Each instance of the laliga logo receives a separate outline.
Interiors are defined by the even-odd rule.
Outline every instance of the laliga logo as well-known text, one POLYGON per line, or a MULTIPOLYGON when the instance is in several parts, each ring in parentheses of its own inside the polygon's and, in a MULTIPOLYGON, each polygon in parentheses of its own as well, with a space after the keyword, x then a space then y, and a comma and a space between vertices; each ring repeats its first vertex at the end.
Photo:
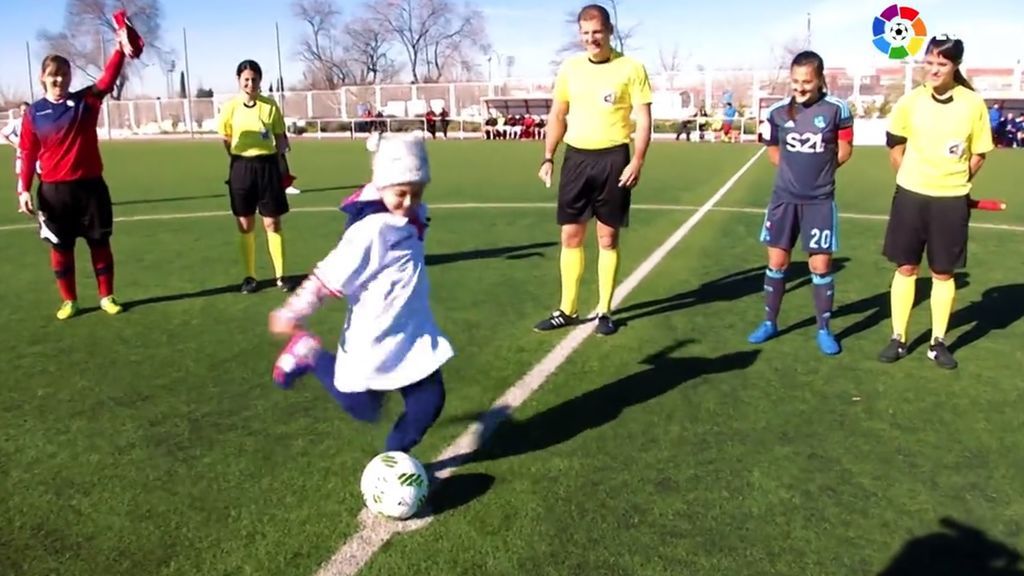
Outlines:
POLYGON ((910 7, 893 4, 882 11, 879 15, 874 18, 872 29, 874 46, 891 60, 901 60, 918 53, 926 40, 927 34, 927 28, 918 11, 910 7))

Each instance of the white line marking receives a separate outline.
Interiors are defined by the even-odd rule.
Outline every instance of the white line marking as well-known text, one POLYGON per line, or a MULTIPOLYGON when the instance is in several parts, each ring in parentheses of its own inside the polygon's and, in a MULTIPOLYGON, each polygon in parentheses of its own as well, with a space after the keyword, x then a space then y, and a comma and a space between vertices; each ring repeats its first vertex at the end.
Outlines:
MULTIPOLYGON (((594 330, 594 322, 588 322, 576 327, 537 364, 498 399, 484 417, 470 426, 434 460, 448 463, 444 469, 436 472, 438 478, 446 477, 481 445, 500 422, 542 385, 549 376, 557 370, 594 330)), ((433 519, 430 515, 412 520, 396 522, 371 514, 365 507, 359 515, 360 530, 345 542, 317 573, 317 576, 348 576, 356 574, 394 534, 418 529, 428 524, 433 519)), ((628 277, 616 289, 612 304, 615 308, 666 256, 737 182, 764 152, 762 147, 706 202, 692 215, 628 277)))
MULTIPOLYGON (((522 208, 526 209, 555 208, 554 203, 440 203, 429 205, 430 209, 507 209, 522 208)), ((232 217, 229 211, 209 211, 205 212, 160 214, 131 216, 115 218, 115 222, 125 222, 217 217, 232 217)), ((689 205, 655 204, 634 204, 630 208, 644 210, 661 210, 694 211, 699 210, 701 206, 689 205)), ((970 226, 974 228, 993 229, 1020 232, 1024 232, 1024 226, 972 222, 970 226)), ((843 219, 887 220, 889 216, 880 214, 842 213, 838 216, 843 219)), ((764 214, 764 208, 740 207, 713 207, 710 211, 719 211, 764 214)), ((302 207, 292 208, 292 212, 337 212, 337 207, 329 206, 327 207, 302 207)), ((14 230, 39 228, 36 224, 0 225, 0 232, 14 230)))

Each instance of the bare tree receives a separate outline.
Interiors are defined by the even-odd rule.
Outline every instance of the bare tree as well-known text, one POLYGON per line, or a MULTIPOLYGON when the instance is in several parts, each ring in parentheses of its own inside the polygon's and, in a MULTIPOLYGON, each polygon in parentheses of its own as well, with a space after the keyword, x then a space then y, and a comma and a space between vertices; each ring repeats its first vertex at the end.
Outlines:
POLYGON ((143 57, 138 61, 130 61, 116 83, 111 98, 121 99, 125 86, 133 76, 137 76, 144 67, 156 63, 163 68, 172 56, 171 52, 162 48, 162 6, 160 0, 67 0, 62 28, 56 31, 40 30, 37 36, 48 52, 60 54, 68 58, 73 66, 93 81, 97 79, 105 66, 104 53, 109 56, 115 45, 115 26, 112 19, 113 12, 122 7, 126 9, 134 25, 147 43, 143 57))
POLYGON ((347 67, 354 75, 353 81, 360 84, 369 84, 393 81, 401 69, 389 54, 393 44, 393 34, 388 26, 378 18, 367 16, 361 16, 345 23, 342 33, 345 42, 344 49, 346 55, 347 67))
POLYGON ((466 68, 473 56, 488 53, 490 49, 482 13, 472 5, 456 6, 449 0, 377 0, 369 6, 372 14, 386 25, 406 53, 412 82, 436 81, 449 72, 466 68))
POLYGON ((342 11, 335 0, 293 0, 291 7, 294 15, 305 23, 308 28, 300 41, 296 56, 305 64, 304 76, 310 88, 316 89, 335 90, 346 83, 350 75, 343 58, 340 35, 342 11))
MULTIPOLYGON (((23 91, 4 85, 0 85, 0 110, 6 110, 12 108, 14 108, 23 101, 28 101, 28 96, 23 91)), ((0 120, 4 120, 6 117, 0 117, 0 120)))
POLYGON ((807 46, 806 37, 792 37, 780 46, 772 47, 770 54, 773 70, 772 77, 768 79, 768 93, 774 95, 780 95, 788 92, 788 71, 793 58, 807 46))
MULTIPOLYGON (((611 40, 612 48, 621 53, 626 53, 627 49, 632 46, 631 42, 637 31, 638 24, 624 29, 619 24, 619 0, 606 0, 604 3, 609 11, 614 31, 611 40)), ((565 57, 580 50, 580 42, 577 37, 578 31, 578 12, 574 10, 566 13, 565 22, 571 28, 573 37, 566 40, 556 52, 555 58, 549 62, 552 69, 557 69, 565 57)))

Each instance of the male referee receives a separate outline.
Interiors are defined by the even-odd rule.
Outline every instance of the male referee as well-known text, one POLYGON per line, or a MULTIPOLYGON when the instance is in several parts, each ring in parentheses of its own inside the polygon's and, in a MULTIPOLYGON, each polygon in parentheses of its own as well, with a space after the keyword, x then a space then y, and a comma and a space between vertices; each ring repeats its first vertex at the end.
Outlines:
POLYGON ((604 7, 592 4, 584 7, 578 14, 579 35, 585 52, 567 59, 562 65, 555 81, 552 106, 549 112, 544 158, 537 176, 550 188, 555 154, 560 141, 564 139, 566 146, 560 177, 557 206, 557 221, 561 228, 561 302, 558 309, 534 327, 536 331, 548 331, 578 323, 578 293, 584 267, 583 242, 590 217, 597 219, 599 300, 596 332, 601 335, 615 334, 617 328, 610 315, 611 302, 618 268, 619 229, 627 226, 632 189, 638 182, 651 137, 651 88, 647 72, 643 64, 612 49, 610 43, 613 28, 609 13, 604 7), (631 113, 636 115, 636 140, 634 153, 630 155, 631 113))

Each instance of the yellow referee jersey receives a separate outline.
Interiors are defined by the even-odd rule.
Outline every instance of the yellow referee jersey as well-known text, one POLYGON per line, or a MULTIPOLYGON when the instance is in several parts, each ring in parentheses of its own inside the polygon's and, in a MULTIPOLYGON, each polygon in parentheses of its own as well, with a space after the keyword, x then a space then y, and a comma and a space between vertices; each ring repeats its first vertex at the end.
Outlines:
POLYGON ((553 93, 554 100, 568 102, 567 128, 563 141, 568 145, 582 149, 603 149, 630 142, 633 130, 630 116, 633 107, 652 103, 652 90, 647 72, 643 63, 614 51, 609 61, 598 63, 591 62, 585 53, 571 57, 563 63, 556 78, 553 93))
POLYGON ((243 97, 239 95, 224 103, 218 120, 218 132, 226 139, 231 139, 231 154, 242 156, 255 156, 277 154, 275 135, 284 134, 286 129, 282 112, 275 100, 259 94, 252 105, 245 103, 243 97))
POLYGON ((976 92, 958 85, 942 99, 937 99, 929 86, 923 85, 900 97, 890 114, 888 131, 894 135, 906 138, 906 149, 896 178, 897 184, 904 188, 921 194, 944 197, 961 196, 969 193, 972 185, 969 179, 969 162, 972 155, 983 154, 993 150, 994 146, 987 106, 983 98, 976 92))

